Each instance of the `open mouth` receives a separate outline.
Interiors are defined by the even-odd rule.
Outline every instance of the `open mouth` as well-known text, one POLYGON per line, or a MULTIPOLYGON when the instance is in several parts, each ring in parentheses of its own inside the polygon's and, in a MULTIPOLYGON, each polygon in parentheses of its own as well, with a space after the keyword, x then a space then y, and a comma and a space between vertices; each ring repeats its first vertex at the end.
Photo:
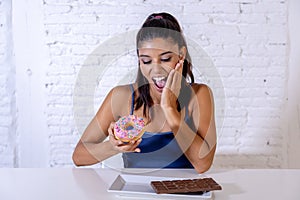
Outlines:
POLYGON ((165 87, 166 83, 167 77, 153 77, 152 79, 156 87, 160 90, 161 90, 165 87))

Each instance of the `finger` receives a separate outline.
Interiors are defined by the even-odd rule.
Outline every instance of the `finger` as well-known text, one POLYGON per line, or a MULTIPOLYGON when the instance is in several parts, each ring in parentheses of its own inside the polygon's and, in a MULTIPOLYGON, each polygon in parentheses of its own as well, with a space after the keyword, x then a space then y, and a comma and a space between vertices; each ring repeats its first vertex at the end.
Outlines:
POLYGON ((124 144, 120 146, 117 147, 123 152, 134 152, 136 148, 136 147, 129 144, 124 144))
POLYGON ((182 74, 178 73, 180 72, 175 72, 174 76, 173 77, 172 85, 171 86, 172 90, 173 90, 177 91, 179 88, 180 90, 182 78, 182 74))
POLYGON ((143 138, 141 138, 137 140, 136 143, 137 146, 141 143, 142 139, 143 138))
POLYGON ((170 88, 172 84, 173 78, 175 71, 176 70, 171 70, 168 76, 166 83, 165 88, 170 88))
POLYGON ((115 143, 119 144, 123 143, 119 140, 118 141, 114 134, 114 128, 115 122, 112 122, 109 127, 108 130, 109 136, 111 141, 115 143))
POLYGON ((184 60, 180 60, 181 65, 179 71, 180 75, 182 75, 183 68, 184 64, 184 60))
POLYGON ((113 143, 114 146, 118 146, 123 144, 123 142, 119 140, 116 139, 113 133, 109 133, 109 139, 112 145, 113 143))
POLYGON ((175 68, 175 74, 174 74, 172 83, 171 87, 174 89, 179 89, 181 85, 182 73, 183 69, 183 65, 184 61, 182 60, 180 60, 177 64, 175 68))
POLYGON ((123 151, 130 152, 140 152, 140 150, 141 149, 137 148, 141 141, 141 139, 140 139, 136 141, 133 140, 128 143, 125 144, 121 147, 123 151))
POLYGON ((181 79, 183 68, 183 62, 185 61, 181 60, 177 63, 177 64, 175 68, 175 72, 173 78, 173 84, 174 82, 177 83, 177 81, 181 81, 181 79))
POLYGON ((140 144, 141 140, 142 139, 138 139, 138 140, 135 141, 135 140, 130 141, 130 145, 132 149, 136 149, 139 144, 140 144))
POLYGON ((133 151, 139 153, 141 152, 140 148, 137 148, 133 151))
POLYGON ((109 136, 110 134, 113 135, 113 128, 112 130, 109 126, 108 130, 109 136))
POLYGON ((111 122, 113 123, 110 123, 110 125, 108 129, 108 133, 110 134, 114 134, 113 133, 115 122, 111 122))
MULTIPOLYGON (((141 151, 141 149, 136 147, 134 150, 134 152, 140 153, 141 151)), ((137 146, 141 143, 142 139, 140 137, 140 139, 136 141, 136 144, 137 146)))
POLYGON ((114 129, 115 123, 116 122, 111 122, 109 127, 110 129, 114 129))
POLYGON ((180 61, 176 64, 175 69, 178 73, 182 74, 183 66, 184 61, 182 60, 178 60, 180 61))

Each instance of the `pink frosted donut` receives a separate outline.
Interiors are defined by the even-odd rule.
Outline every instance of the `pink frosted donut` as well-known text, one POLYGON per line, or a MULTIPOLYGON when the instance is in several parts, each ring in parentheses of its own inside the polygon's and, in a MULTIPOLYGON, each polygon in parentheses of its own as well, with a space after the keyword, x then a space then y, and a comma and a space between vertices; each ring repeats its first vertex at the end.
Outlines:
POLYGON ((114 134, 116 138, 124 142, 128 142, 132 140, 138 140, 143 134, 144 133, 145 121, 141 118, 134 115, 129 115, 127 116, 122 117, 115 123, 114 128, 114 134))

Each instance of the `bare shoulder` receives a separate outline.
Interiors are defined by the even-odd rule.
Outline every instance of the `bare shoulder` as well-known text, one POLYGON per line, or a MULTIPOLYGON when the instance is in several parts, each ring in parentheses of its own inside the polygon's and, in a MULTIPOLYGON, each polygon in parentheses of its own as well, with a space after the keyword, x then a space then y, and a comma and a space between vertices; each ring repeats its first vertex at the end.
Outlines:
POLYGON ((214 105, 213 93, 209 86, 205 84, 193 83, 191 86, 193 90, 194 93, 189 105, 191 110, 194 110, 200 106, 201 110, 209 109, 207 108, 213 109, 214 105))
POLYGON ((199 98, 213 98, 212 96, 212 92, 211 88, 207 85, 205 84, 193 83, 191 86, 194 92, 198 97, 199 98))
POLYGON ((119 97, 129 97, 128 95, 132 94, 131 93, 131 91, 130 87, 132 87, 128 84, 126 85, 120 85, 113 87, 110 91, 108 95, 110 98, 114 98, 118 96, 119 97))
POLYGON ((129 84, 127 85, 123 85, 117 86, 111 89, 111 91, 110 91, 102 105, 104 105, 110 108, 113 115, 113 116, 117 117, 119 116, 128 114, 130 106, 132 95, 131 89, 129 84))
POLYGON ((124 85, 119 85, 112 88, 113 91, 124 93, 124 92, 127 93, 131 91, 131 89, 130 88, 132 84, 126 84, 124 85))

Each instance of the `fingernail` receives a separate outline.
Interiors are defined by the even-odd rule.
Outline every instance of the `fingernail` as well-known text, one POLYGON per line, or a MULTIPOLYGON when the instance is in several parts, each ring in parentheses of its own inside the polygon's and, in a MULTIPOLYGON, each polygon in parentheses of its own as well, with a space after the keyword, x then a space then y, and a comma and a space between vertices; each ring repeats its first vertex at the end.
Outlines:
POLYGON ((140 153, 141 151, 141 150, 137 148, 136 150, 135 148, 135 152, 140 153))

